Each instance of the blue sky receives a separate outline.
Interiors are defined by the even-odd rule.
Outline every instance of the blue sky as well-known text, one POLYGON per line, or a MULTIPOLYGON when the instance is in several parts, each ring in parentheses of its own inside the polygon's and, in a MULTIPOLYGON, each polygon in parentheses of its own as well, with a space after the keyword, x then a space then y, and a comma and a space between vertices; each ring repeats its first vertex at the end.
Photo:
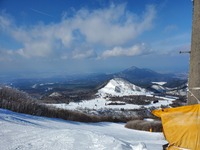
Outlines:
POLYGON ((38 73, 51 72, 70 74, 75 73, 91 73, 100 72, 109 73, 116 72, 134 66, 151 69, 163 72, 188 72, 189 56, 188 54, 179 55, 179 50, 190 50, 191 36, 192 12, 192 4, 191 0, 78 0, 0 0, 0 74, 8 74, 24 72, 38 73))

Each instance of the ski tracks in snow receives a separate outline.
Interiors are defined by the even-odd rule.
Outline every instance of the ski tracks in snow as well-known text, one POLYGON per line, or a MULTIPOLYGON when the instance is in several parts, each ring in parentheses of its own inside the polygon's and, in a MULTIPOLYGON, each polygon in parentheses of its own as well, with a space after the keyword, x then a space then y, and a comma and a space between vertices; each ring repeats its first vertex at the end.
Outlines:
POLYGON ((136 131, 124 128, 124 124, 106 123, 107 122, 97 123, 93 123, 89 124, 69 121, 65 121, 60 119, 54 119, 42 117, 38 117, 34 116, 16 113, 6 110, 0 109, 0 150, 48 150, 112 150, 147 150, 139 147, 143 145, 138 145, 139 141, 146 143, 149 149, 160 150, 161 146, 165 141, 161 139, 162 137, 160 134, 143 132, 136 131))
MULTIPOLYGON (((14 135, 12 130, 7 131, 7 133, 3 132, 7 130, 2 131, 0 131, 4 133, 0 135, 6 135, 5 137, 9 137, 7 143, 2 141, 0 143, 0 147, 4 144, 3 149, 6 150, 44 150, 48 149, 49 150, 83 150, 105 150, 109 149, 118 150, 130 150, 132 149, 129 145, 122 142, 112 137, 107 136, 102 134, 103 135, 89 131, 83 130, 61 129, 47 129, 34 127, 24 126, 20 127, 20 128, 15 126, 17 131, 16 130, 14 135), (11 142, 13 144, 8 144, 11 142)), ((3 137, 0 137, 1 140, 3 137)))

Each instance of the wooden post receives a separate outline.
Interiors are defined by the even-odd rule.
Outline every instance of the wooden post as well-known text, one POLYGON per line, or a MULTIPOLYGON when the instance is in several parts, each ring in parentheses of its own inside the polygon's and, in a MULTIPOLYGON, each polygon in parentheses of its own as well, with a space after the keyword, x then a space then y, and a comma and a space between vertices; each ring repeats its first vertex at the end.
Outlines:
POLYGON ((188 102, 188 105, 196 104, 200 103, 200 65, 200 0, 193 0, 193 13, 192 30, 192 36, 191 47, 190 64, 189 82, 188 102))

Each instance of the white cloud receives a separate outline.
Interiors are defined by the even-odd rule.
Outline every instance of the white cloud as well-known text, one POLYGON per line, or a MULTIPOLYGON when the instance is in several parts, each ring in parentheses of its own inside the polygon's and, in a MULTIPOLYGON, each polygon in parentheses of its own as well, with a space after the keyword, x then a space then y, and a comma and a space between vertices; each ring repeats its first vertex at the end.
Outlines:
POLYGON ((137 55, 146 54, 150 53, 150 49, 148 48, 147 47, 144 43, 140 44, 134 45, 133 46, 125 48, 121 47, 114 47, 113 49, 104 51, 102 54, 102 58, 114 57, 123 56, 133 56, 137 55))
MULTIPOLYGON (((181 47, 190 47, 191 36, 190 33, 183 33, 181 34, 176 34, 172 36, 164 38, 161 39, 151 43, 152 48, 153 46, 154 52, 155 50, 157 54, 173 54, 171 53, 178 54, 179 56, 179 51, 183 50, 184 49, 186 48, 181 49, 181 47)), ((187 49, 189 48, 186 49, 188 50, 191 48, 187 49)))
POLYGON ((3 31, 9 29, 7 28, 11 26, 13 22, 10 16, 8 15, 4 12, 0 12, 0 30, 2 30, 3 31))
POLYGON ((23 56, 30 57, 48 57, 55 53, 56 53, 63 47, 65 48, 69 46, 72 40, 72 36, 70 32, 72 32, 67 29, 62 29, 64 28, 63 25, 58 24, 54 24, 47 26, 43 25, 39 25, 32 27, 34 28, 15 28, 17 29, 11 31, 12 36, 24 46, 20 49, 23 49, 23 56))
MULTIPOLYGON (((20 49, 14 54, 20 55, 27 58, 34 57, 60 57, 63 53, 67 54, 64 56, 72 55, 73 58, 90 58, 95 56, 97 47, 101 47, 108 48, 113 47, 117 45, 124 46, 129 43, 133 40, 139 35, 152 27, 156 12, 154 6, 148 6, 144 13, 145 14, 137 15, 131 12, 127 11, 126 5, 112 5, 109 7, 100 9, 92 10, 82 9, 76 12, 70 17, 66 16, 62 18, 60 22, 48 24, 38 23, 40 24, 29 26, 17 26, 8 15, 0 14, 0 30, 8 34, 8 35, 23 46, 16 49, 20 49), (73 47, 77 47, 84 43, 91 46, 93 50, 84 51, 80 50, 77 52, 72 52, 73 47), (78 34, 75 34, 75 31, 78 31, 78 34)), ((138 52, 133 47, 129 50, 132 52, 123 52, 122 48, 117 47, 112 50, 104 52, 105 57, 109 57, 122 54, 125 56, 133 55, 138 52)))
POLYGON ((0 29, 8 34, 14 39, 22 45, 24 46, 20 48, 19 54, 26 57, 48 57, 56 53, 57 53, 63 49, 69 48, 71 43, 73 39, 72 32, 72 31, 74 31, 69 28, 68 21, 64 21, 56 24, 48 24, 50 25, 40 24, 29 27, 29 26, 18 27, 14 24, 10 24, 7 17, 6 19, 5 16, 0 16, 0 22, 1 24, 0 29))
POLYGON ((66 54, 62 54, 60 58, 63 60, 67 60, 68 59, 68 55, 66 54))
POLYGON ((17 53, 16 51, 10 50, 0 49, 0 62, 11 62, 13 59, 13 57, 16 57, 17 53))
POLYGON ((78 50, 74 50, 76 51, 73 51, 72 56, 73 59, 81 59, 88 58, 92 58, 96 57, 96 53, 92 50, 82 51, 78 50))
POLYGON ((100 44, 111 46, 122 44, 125 44, 131 40, 135 39, 136 37, 145 31, 152 27, 153 21, 154 18, 156 14, 155 9, 153 6, 148 6, 144 14, 140 16, 137 16, 137 15, 127 11, 125 5, 119 5, 117 6, 113 5, 109 7, 109 8, 96 10, 92 12, 90 12, 87 10, 81 10, 76 17, 75 22, 79 28, 82 33, 86 36, 86 40, 91 43, 95 43, 100 44), (138 18, 143 18, 139 20, 138 18))
POLYGON ((165 33, 170 33, 175 31, 179 28, 175 25, 169 25, 165 27, 164 30, 165 33))

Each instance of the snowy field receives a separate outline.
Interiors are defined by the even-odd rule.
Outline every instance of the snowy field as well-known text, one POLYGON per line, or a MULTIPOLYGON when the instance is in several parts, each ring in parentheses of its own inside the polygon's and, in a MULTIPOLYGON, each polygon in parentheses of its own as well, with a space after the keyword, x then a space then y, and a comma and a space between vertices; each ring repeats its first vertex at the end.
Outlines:
POLYGON ((138 105, 129 104, 123 105, 106 105, 112 102, 103 98, 95 98, 97 99, 88 100, 84 100, 80 102, 71 102, 68 104, 62 103, 64 104, 49 104, 47 105, 54 106, 57 108, 59 108, 71 110, 90 109, 94 109, 95 110, 107 108, 108 109, 119 109, 123 108, 128 109, 138 109, 141 107, 138 105))
POLYGON ((69 121, 65 121, 60 119, 53 119, 22 114, 12 112, 4 109, 0 109, 0 150, 65 150, 147 150, 162 150, 162 145, 166 143, 162 133, 153 133, 128 129, 123 126, 126 124, 118 123, 110 123, 106 122, 98 123, 82 123, 69 121))
POLYGON ((104 109, 137 109, 141 109, 139 108, 144 107, 149 108, 153 106, 159 108, 162 106, 160 105, 168 105, 172 103, 176 98, 156 97, 158 96, 155 97, 162 99, 157 102, 158 103, 154 103, 147 105, 137 105, 133 104, 117 105, 107 105, 113 101, 110 101, 103 98, 98 98, 91 100, 84 100, 80 102, 71 102, 68 104, 62 103, 64 104, 48 104, 49 106, 53 106, 57 108, 59 108, 71 110, 91 109, 95 110, 104 109))

